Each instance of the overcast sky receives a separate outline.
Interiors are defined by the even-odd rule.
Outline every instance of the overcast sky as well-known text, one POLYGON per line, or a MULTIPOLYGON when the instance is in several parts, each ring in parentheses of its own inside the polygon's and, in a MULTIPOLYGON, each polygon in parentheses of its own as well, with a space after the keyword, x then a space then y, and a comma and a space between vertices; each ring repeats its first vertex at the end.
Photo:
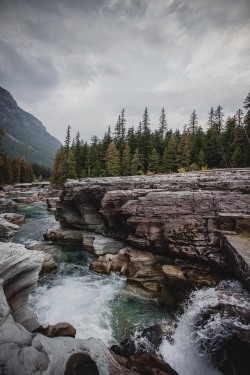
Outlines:
POLYGON ((250 0, 49 0, 0 0, 0 85, 12 93, 20 107, 33 114, 41 120, 49 132, 63 142, 68 124, 72 126, 72 137, 79 130, 82 138, 88 141, 93 133, 101 138, 109 125, 113 128, 120 112, 124 107, 128 127, 133 125, 137 127, 146 106, 148 107, 152 130, 157 128, 162 107, 165 108, 169 128, 183 130, 183 125, 188 122, 191 113, 195 107, 201 126, 205 124, 210 107, 222 106, 226 116, 234 114, 238 108, 242 108, 242 103, 250 90, 250 0))

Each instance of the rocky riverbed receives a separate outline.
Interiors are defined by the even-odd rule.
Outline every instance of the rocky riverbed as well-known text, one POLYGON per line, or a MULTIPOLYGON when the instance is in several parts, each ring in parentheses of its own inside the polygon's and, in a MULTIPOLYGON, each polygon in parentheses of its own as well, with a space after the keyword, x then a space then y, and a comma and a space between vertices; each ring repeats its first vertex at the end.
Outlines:
MULTIPOLYGON (((150 327, 109 351, 103 343, 96 339, 81 340, 63 336, 74 336, 74 327, 65 324, 41 326, 33 312, 26 307, 29 290, 35 285, 38 275, 56 269, 52 257, 42 252, 45 247, 43 243, 28 245, 31 250, 27 250, 21 245, 6 243, 0 246, 3 255, 0 264, 0 275, 3 287, 2 295, 1 351, 0 364, 4 374, 16 374, 29 347, 30 357, 25 358, 24 372, 32 373, 34 364, 43 373, 71 373, 72 369, 86 368, 85 373, 116 374, 155 374, 155 370, 163 374, 176 374, 175 370, 181 375, 220 374, 215 368, 199 363, 201 355, 216 366, 224 374, 247 375, 250 338, 249 316, 250 312, 249 292, 236 281, 227 280, 238 278, 249 290, 249 266, 246 241, 242 241, 238 252, 237 235, 246 238, 250 230, 250 169, 178 174, 162 176, 138 176, 131 178, 102 178, 67 182, 60 197, 36 194, 37 199, 47 200, 48 208, 56 213, 60 226, 48 229, 44 235, 45 239, 50 241, 48 248, 54 243, 74 243, 94 252, 100 257, 91 263, 90 268, 99 274, 118 272, 127 279, 125 291, 159 303, 182 313, 176 322, 150 327), (188 363, 184 363, 182 355, 190 347, 188 363), (60 344, 66 348, 61 359, 60 344), (189 305, 187 298, 193 289, 189 305), (194 362, 193 356, 197 351, 197 357, 194 362), (232 235, 235 240, 230 242, 232 235)), ((14 217, 4 211, 2 219, 6 226, 14 225, 14 217)), ((34 202, 33 197, 14 198, 20 202, 34 202)), ((17 228, 13 228, 6 240, 10 239, 17 228)))

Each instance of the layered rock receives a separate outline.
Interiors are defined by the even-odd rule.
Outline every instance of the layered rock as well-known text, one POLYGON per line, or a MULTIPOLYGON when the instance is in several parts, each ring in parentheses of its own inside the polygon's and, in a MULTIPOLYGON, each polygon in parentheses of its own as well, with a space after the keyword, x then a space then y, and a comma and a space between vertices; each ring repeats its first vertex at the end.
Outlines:
POLYGON ((191 289, 198 288, 205 286, 214 286, 223 279, 223 275, 219 275, 213 272, 210 267, 206 265, 188 261, 183 261, 176 259, 170 259, 150 253, 150 252, 136 250, 130 247, 122 248, 117 254, 106 254, 100 257, 90 265, 90 269, 103 274, 109 274, 112 272, 120 272, 120 274, 127 277, 127 283, 126 290, 131 293, 131 286, 142 288, 147 292, 148 298, 155 299, 171 308, 175 308, 183 301, 187 294, 191 289))
MULTIPOLYGON (((202 261, 222 268, 226 265, 224 255, 221 250, 218 232, 225 229, 225 218, 228 214, 233 215, 236 223, 249 214, 250 200, 249 188, 250 182, 250 170, 222 170, 207 172, 149 176, 136 176, 130 177, 85 179, 78 181, 68 181, 65 185, 60 202, 57 207, 56 217, 63 227, 78 228, 108 235, 124 241, 133 246, 154 252, 202 261)), ((245 219, 245 230, 249 228, 245 219)), ((243 227, 235 225, 238 231, 243 227)))

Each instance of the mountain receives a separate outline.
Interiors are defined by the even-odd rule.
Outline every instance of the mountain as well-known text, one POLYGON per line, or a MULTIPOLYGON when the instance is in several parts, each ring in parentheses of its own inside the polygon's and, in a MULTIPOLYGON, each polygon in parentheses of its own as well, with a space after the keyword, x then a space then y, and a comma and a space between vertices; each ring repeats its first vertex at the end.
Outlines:
POLYGON ((5 135, 3 141, 4 152, 10 157, 20 156, 24 157, 27 161, 48 166, 52 166, 56 151, 60 148, 61 144, 57 139, 49 134, 43 124, 36 117, 20 108, 10 93, 6 90, 0 87, 0 126, 3 130, 5 135))

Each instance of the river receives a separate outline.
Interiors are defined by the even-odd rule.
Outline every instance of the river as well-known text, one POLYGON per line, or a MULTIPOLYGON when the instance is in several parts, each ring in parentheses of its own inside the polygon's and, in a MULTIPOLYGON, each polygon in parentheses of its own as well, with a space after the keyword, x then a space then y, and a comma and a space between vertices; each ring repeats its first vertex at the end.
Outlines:
MULTIPOLYGON (((173 316, 167 308, 158 304, 127 293, 124 289, 126 279, 115 273, 108 276, 95 273, 89 269, 90 263, 95 259, 94 255, 79 245, 71 244, 46 243, 45 247, 53 255, 58 267, 56 271, 39 279, 37 286, 32 292, 30 298, 30 303, 37 315, 40 322, 47 322, 54 324, 62 321, 66 321, 74 325, 77 331, 76 338, 84 338, 93 337, 101 339, 109 346, 119 342, 125 338, 132 338, 144 328, 160 322, 173 320, 173 316)), ((206 357, 198 353, 192 337, 192 317, 199 304, 196 299, 195 304, 189 306, 181 317, 174 337, 175 341, 171 345, 166 339, 161 345, 159 354, 181 375, 217 375, 222 374, 212 367, 206 357)), ((48 212, 44 202, 26 204, 20 202, 18 213, 26 215, 26 222, 22 224, 13 238, 13 242, 21 243, 26 245, 43 241, 43 231, 56 224, 53 213, 48 212)), ((208 291, 198 291, 200 300, 204 300, 202 294, 208 291)))

